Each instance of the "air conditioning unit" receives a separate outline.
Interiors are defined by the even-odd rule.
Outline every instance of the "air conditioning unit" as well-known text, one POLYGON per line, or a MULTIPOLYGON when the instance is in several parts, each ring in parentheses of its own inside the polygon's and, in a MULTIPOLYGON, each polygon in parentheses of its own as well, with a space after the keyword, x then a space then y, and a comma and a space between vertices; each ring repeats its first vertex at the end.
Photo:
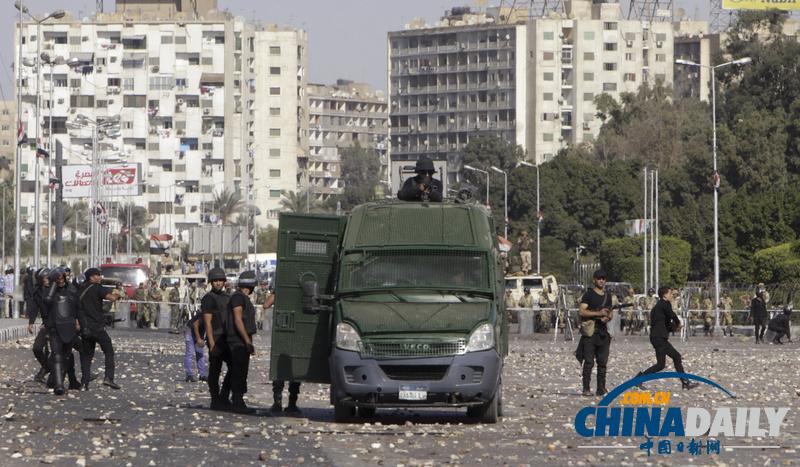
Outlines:
POLYGON ((583 125, 583 130, 590 130, 590 126, 588 122, 584 122, 583 125))
POLYGON ((96 71, 99 72, 103 72, 103 67, 101 66, 97 66, 97 67, 96 71))
POLYGON ((628 48, 634 47, 633 46, 633 41, 629 40, 625 42, 627 43, 626 44, 628 48))
POLYGON ((20 172, 20 175, 22 179, 26 179, 28 175, 28 173, 26 172, 20 172))
POLYGON ((661 47, 663 46, 663 42, 661 41, 657 41, 656 43, 657 47, 661 47))
POLYGON ((205 115, 209 115, 211 110, 210 108, 204 108, 203 110, 203 114, 205 115))
POLYGON ((159 71, 159 66, 157 65, 151 67, 151 72, 156 73, 160 72, 159 71))

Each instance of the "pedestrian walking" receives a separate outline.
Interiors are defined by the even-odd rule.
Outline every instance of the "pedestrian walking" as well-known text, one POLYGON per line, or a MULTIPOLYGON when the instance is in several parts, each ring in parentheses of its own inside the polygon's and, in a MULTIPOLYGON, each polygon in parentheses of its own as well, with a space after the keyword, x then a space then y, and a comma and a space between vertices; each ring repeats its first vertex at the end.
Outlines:
MULTIPOLYGON (((681 323, 678 317, 673 311, 671 302, 673 298, 671 288, 665 286, 658 289, 659 300, 650 312, 650 341, 656 353, 656 363, 636 376, 657 373, 665 368, 666 355, 672 359, 676 372, 685 374, 681 355, 672 345, 669 341, 669 334, 677 331, 681 328, 681 323)), ((697 382, 682 378, 681 382, 684 389, 692 389, 698 386, 697 382)), ((644 384, 639 383, 639 389, 646 390, 644 384)))
POLYGON ((186 382, 196 382, 194 368, 195 362, 197 367, 198 377, 200 381, 207 381, 207 373, 205 353, 205 341, 204 337, 205 331, 202 322, 202 314, 192 309, 192 313, 183 330, 185 344, 184 365, 186 377, 186 382))
POLYGON ((82 342, 82 348, 80 357, 82 374, 81 379, 82 390, 87 391, 89 387, 92 361, 98 343, 105 356, 105 375, 103 384, 114 389, 121 389, 114 381, 115 373, 114 348, 110 337, 105 329, 106 322, 103 310, 103 300, 114 302, 119 299, 116 289, 109 292, 101 285, 102 275, 98 268, 88 268, 84 274, 86 281, 83 288, 79 293, 78 304, 79 308, 78 312, 82 342))
POLYGON ((753 321, 755 334, 755 343, 763 343, 763 338, 766 331, 766 328, 768 317, 765 300, 763 296, 764 294, 764 289, 759 289, 750 304, 750 317, 753 321))
POLYGON ((576 355, 583 365, 582 378, 584 396, 592 396, 590 387, 592 370, 596 361, 597 367, 597 386, 596 395, 601 396, 607 393, 606 384, 607 365, 610 351, 611 338, 606 325, 613 317, 613 301, 612 294, 605 290, 606 274, 604 270, 598 270, 593 273, 593 288, 587 291, 580 300, 579 313, 581 320, 581 337, 576 355))

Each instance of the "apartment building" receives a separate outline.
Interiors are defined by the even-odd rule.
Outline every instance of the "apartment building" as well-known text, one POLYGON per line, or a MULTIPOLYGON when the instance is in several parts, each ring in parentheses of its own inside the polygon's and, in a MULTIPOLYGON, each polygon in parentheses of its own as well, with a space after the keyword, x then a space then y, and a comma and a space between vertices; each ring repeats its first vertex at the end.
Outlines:
POLYGON ((483 13, 475 13, 466 8, 454 8, 433 27, 418 23, 408 25, 405 31, 389 32, 389 57, 390 131, 393 186, 397 187, 396 167, 425 153, 437 160, 447 160, 450 181, 454 181, 460 168, 460 152, 472 136, 483 134, 497 134, 522 147, 530 160, 539 163, 552 159, 563 147, 593 140, 602 124, 596 117, 595 98, 604 92, 618 99, 622 92, 635 92, 643 82, 672 84, 673 78, 673 28, 669 22, 645 22, 624 19, 619 3, 586 0, 566 1, 563 13, 533 19, 524 9, 490 8, 483 13))
MULTIPOLYGON (((144 206, 153 219, 146 234, 167 233, 186 241, 189 228, 218 220, 213 205, 214 193, 227 189, 238 193, 261 214, 253 217, 259 224, 276 223, 280 199, 270 191, 275 180, 275 190, 296 190, 298 158, 307 152, 305 125, 308 105, 302 93, 306 70, 306 37, 303 31, 258 25, 217 10, 216 1, 120 0, 114 13, 101 13, 79 20, 69 14, 60 20, 50 20, 41 26, 41 51, 48 54, 51 63, 42 63, 41 83, 37 83, 36 66, 22 66, 23 77, 17 89, 23 100, 23 125, 31 140, 37 136, 35 115, 37 89, 41 89, 39 140, 43 148, 55 147, 57 140, 64 148, 64 164, 90 164, 93 156, 93 122, 102 123, 119 117, 119 130, 98 132, 97 160, 138 169, 139 195, 105 199, 144 206), (281 109, 277 115, 265 110, 281 109)), ((25 223, 33 225, 34 171, 34 147, 24 146, 22 157, 23 194, 19 211, 25 223)), ((23 22, 23 64, 37 64, 37 24, 23 22)), ((40 164, 40 182, 47 185, 47 170, 40 164)))
POLYGON ((309 153, 308 164, 309 188, 316 201, 325 201, 334 195, 341 194, 344 187, 341 178, 341 150, 357 144, 368 151, 380 161, 383 192, 387 190, 388 176, 387 140, 388 134, 388 103, 382 91, 377 91, 366 84, 340 79, 333 85, 309 84, 309 153))
POLYGON ((14 182, 10 178, 13 173, 16 156, 16 145, 17 141, 16 130, 16 102, 12 100, 0 101, 0 181, 14 182))
POLYGON ((461 167, 461 152, 472 137, 483 134, 496 134, 524 147, 526 131, 527 71, 525 58, 527 54, 526 24, 497 23, 493 17, 482 13, 475 13, 465 7, 451 9, 436 25, 412 24, 405 30, 388 33, 389 99, 391 154, 390 176, 393 193, 398 190, 402 181, 401 169, 423 155, 428 155, 439 165, 446 163, 448 182, 455 182, 461 167))

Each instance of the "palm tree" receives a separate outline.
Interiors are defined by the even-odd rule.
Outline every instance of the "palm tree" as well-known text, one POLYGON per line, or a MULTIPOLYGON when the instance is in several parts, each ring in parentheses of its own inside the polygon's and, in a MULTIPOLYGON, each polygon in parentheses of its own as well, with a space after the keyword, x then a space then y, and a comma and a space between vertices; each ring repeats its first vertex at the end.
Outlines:
MULTIPOLYGON (((240 193, 231 191, 226 188, 220 192, 215 192, 214 197, 213 206, 219 217, 222 226, 230 223, 232 219, 240 213, 244 209, 245 205, 244 201, 240 193)), ((220 238, 220 249, 221 259, 220 264, 224 264, 224 228, 222 228, 220 238)))
POLYGON ((298 192, 284 190, 282 193, 282 198, 280 201, 281 208, 286 211, 297 213, 307 212, 306 211, 308 200, 308 191, 306 190, 298 192))
POLYGON ((87 219, 89 218, 88 205, 85 201, 80 201, 73 204, 63 202, 62 208, 63 218, 63 223, 62 225, 70 230, 70 239, 74 246, 75 253, 77 253, 77 233, 88 234, 88 228, 87 219))
MULTIPOLYGON (((132 235, 132 251, 142 251, 143 245, 147 245, 147 239, 141 232, 153 221, 153 216, 148 213, 146 208, 130 203, 126 205, 120 205, 117 211, 117 218, 124 230, 128 234, 120 234, 120 238, 125 237, 127 242, 127 235, 132 235), (130 217, 130 226, 129 223, 129 215, 130 217)), ((123 244, 120 241, 118 245, 123 244)))

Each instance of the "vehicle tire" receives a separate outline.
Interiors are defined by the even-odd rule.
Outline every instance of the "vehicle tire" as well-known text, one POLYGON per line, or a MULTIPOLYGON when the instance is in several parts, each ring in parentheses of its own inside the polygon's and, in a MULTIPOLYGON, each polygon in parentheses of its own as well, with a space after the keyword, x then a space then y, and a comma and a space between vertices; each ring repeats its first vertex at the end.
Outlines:
POLYGON ((495 396, 497 400, 497 416, 499 417, 503 417, 504 415, 503 395, 502 390, 502 382, 501 382, 498 387, 497 391, 497 395, 495 396))
POLYGON ((372 418, 374 417, 376 413, 376 409, 373 407, 359 407, 358 409, 358 413, 359 417, 364 418, 372 418))
POLYGON ((473 418, 482 423, 487 423, 492 424, 497 422, 502 410, 500 406, 502 397, 502 384, 498 384, 495 394, 489 402, 480 406, 474 407, 469 407, 467 410, 467 415, 471 418, 473 418))
POLYGON ((339 401, 334 402, 334 418, 336 422, 340 423, 344 423, 351 422, 356 414, 356 410, 355 407, 346 405, 339 401))

